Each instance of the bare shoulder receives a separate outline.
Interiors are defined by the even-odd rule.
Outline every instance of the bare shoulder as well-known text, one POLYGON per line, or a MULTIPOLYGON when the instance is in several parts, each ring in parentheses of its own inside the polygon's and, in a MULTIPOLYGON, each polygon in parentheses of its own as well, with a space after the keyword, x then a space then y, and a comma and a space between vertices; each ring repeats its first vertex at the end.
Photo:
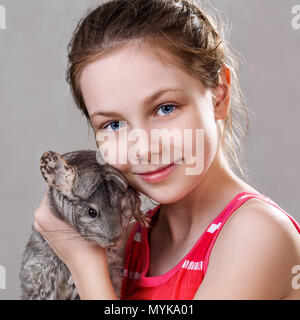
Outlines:
POLYGON ((287 215, 278 208, 260 199, 254 198, 249 199, 235 211, 225 224, 223 229, 227 228, 231 228, 239 232, 240 228, 249 233, 251 233, 251 227, 266 231, 260 235, 273 236, 277 235, 283 237, 292 242, 297 242, 294 244, 298 244, 299 240, 299 233, 291 220, 287 215))
POLYGON ((224 225, 217 239, 211 252, 208 269, 204 279, 194 299, 282 299, 291 295, 300 295, 300 289, 296 293, 291 284, 293 275, 291 271, 294 265, 300 265, 300 237, 298 232, 289 217, 276 207, 257 198, 253 198, 248 200, 234 212, 224 225))

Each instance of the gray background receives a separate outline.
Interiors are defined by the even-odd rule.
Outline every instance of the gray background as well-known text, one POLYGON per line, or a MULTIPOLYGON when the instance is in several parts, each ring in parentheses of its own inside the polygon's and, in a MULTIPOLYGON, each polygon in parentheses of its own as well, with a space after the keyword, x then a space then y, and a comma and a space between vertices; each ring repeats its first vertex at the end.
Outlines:
MULTIPOLYGON (((87 122, 76 108, 64 78, 67 63, 66 56, 66 45, 79 18, 91 7, 95 7, 100 2, 95 0, 54 0, 50 1, 32 0, 0 0, 0 4, 6 6, 7 16, 7 30, 0 30, 0 104, 1 108, 0 133, 1 152, 0 211, 0 265, 5 266, 7 275, 6 290, 0 290, 0 299, 19 299, 20 294, 18 277, 22 252, 28 239, 35 209, 39 204, 44 191, 45 184, 39 170, 39 158, 43 152, 51 149, 62 153, 76 149, 95 148, 92 131, 88 129, 87 122)), ((300 2, 296 0, 214 0, 210 1, 231 23, 230 41, 234 48, 244 55, 245 63, 241 66, 240 77, 248 108, 252 111, 252 124, 246 152, 246 156, 251 182, 254 187, 272 199, 299 221, 300 217, 299 204, 299 169, 300 159, 298 126, 300 114, 299 96, 300 52, 300 30, 294 30, 291 26, 292 15, 291 8, 300 2)))

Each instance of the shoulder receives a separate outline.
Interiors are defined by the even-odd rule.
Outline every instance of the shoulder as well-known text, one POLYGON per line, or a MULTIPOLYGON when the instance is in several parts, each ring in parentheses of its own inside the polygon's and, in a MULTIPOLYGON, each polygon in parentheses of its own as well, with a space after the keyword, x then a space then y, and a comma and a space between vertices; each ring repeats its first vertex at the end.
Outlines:
POLYGON ((216 240, 210 256, 208 269, 204 279, 199 289, 199 297, 214 295, 217 289, 223 286, 225 290, 221 294, 228 298, 239 299, 280 299, 288 294, 291 290, 291 270, 293 266, 299 262, 300 255, 299 250, 299 234, 289 218, 279 209, 270 204, 258 199, 253 198, 248 200, 242 205, 228 218, 216 240))
POLYGON ((289 251, 291 253, 299 253, 296 251, 292 252, 293 244, 299 241, 299 234, 291 220, 283 211, 269 203, 256 198, 249 199, 235 211, 226 222, 222 230, 223 234, 220 233, 220 240, 231 242, 237 237, 242 241, 249 246, 257 244, 261 244, 263 249, 272 244, 276 245, 273 249, 289 251), (230 232, 226 232, 227 229, 230 232))
POLYGON ((292 222, 287 215, 278 208, 260 199, 254 198, 249 199, 243 204, 229 217, 224 225, 223 230, 223 236, 219 235, 226 241, 226 239, 230 240, 235 234, 240 236, 253 242, 257 237, 258 233, 254 238, 254 232, 258 232, 261 240, 260 241, 269 239, 275 241, 278 239, 287 241, 291 241, 294 239, 294 235, 298 233, 292 222), (230 233, 224 231, 230 229, 230 233))

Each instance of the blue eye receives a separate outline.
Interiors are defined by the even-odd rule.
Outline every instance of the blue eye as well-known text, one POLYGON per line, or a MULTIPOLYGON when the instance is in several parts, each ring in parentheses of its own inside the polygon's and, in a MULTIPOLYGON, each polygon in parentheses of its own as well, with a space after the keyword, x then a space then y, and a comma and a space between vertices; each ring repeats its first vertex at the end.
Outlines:
POLYGON ((115 122, 111 122, 104 126, 103 127, 102 129, 105 129, 109 127, 112 128, 113 131, 115 131, 121 128, 122 121, 113 121, 115 122))
POLYGON ((176 106, 171 104, 167 105, 165 105, 159 108, 159 110, 162 110, 164 115, 171 113, 172 113, 172 112, 176 106))
MULTIPOLYGON (((116 131, 120 129, 122 127, 121 124, 124 123, 126 124, 126 121, 114 121, 112 122, 111 122, 102 127, 102 130, 104 130, 108 128, 110 128, 114 131, 116 131)), ((163 115, 166 115, 172 113, 175 108, 177 108, 177 106, 172 104, 168 104, 168 105, 161 106, 158 110, 162 110, 163 111, 163 115)))

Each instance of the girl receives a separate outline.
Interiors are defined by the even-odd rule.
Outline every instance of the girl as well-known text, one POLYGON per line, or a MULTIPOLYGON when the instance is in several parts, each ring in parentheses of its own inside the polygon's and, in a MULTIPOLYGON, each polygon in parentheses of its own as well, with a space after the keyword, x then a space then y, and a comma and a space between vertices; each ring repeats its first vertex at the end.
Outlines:
MULTIPOLYGON (((123 173, 132 187, 160 204, 148 211, 152 224, 148 230, 136 222, 129 226, 126 245, 124 273, 121 299, 300 299, 300 292, 295 279, 300 263, 299 224, 270 199, 262 194, 248 183, 238 157, 240 125, 238 115, 247 115, 238 81, 235 56, 212 18, 201 7, 199 2, 188 0, 114 0, 101 5, 79 22, 69 45, 69 66, 67 76, 76 103, 92 125, 99 148, 103 143, 98 138, 107 132, 114 133, 117 148, 110 147, 108 162, 123 173), (173 139, 170 149, 172 157, 167 164, 158 164, 153 161, 167 150, 163 143, 154 143, 150 138, 154 129, 178 130, 182 137, 189 128, 193 135, 184 140, 181 151, 175 146, 179 139, 173 139), (135 161, 113 162, 128 152, 131 143, 125 144, 125 133, 133 132, 137 128, 145 132, 138 144, 135 161), (188 174, 193 159, 199 162, 201 170, 195 174, 188 174), (203 130, 203 146, 197 144, 196 129, 203 130), (234 168, 240 168, 243 179, 234 172, 234 168)), ((105 249, 84 240, 63 241, 57 229, 74 231, 63 222, 55 218, 49 210, 44 196, 41 204, 35 211, 35 227, 70 269, 82 299, 117 299, 108 273, 105 249)))

